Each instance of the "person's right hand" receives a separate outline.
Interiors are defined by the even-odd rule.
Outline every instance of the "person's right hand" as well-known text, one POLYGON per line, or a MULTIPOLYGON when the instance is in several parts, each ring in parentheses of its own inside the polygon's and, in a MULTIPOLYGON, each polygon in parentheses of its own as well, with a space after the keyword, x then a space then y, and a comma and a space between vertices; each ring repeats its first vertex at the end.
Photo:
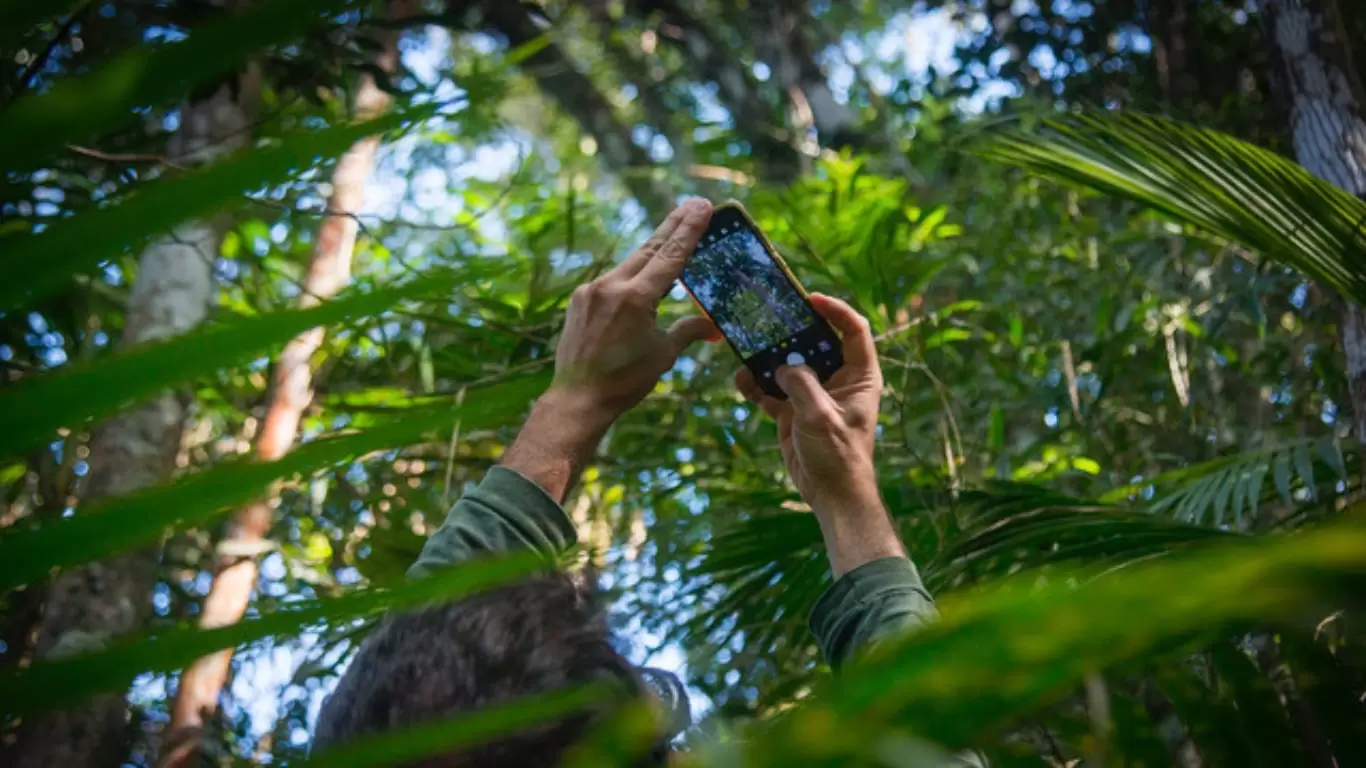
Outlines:
POLYGON ((812 307, 842 336, 844 364, 823 386, 814 372, 807 366, 782 366, 774 375, 789 399, 784 402, 763 393, 748 367, 738 371, 734 380, 742 394, 777 421, 782 455, 794 485, 818 514, 834 504, 845 510, 852 505, 874 505, 880 510, 873 459, 879 405, 883 381, 869 322, 844 301, 820 294, 810 295, 812 307))

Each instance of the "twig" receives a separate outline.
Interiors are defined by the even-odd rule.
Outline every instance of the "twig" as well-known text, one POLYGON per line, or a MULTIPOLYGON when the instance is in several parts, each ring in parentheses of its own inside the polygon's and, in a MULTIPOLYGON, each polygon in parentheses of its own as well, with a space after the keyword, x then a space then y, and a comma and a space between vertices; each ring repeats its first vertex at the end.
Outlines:
POLYGON ((687 174, 694 178, 729 182, 738 186, 751 186, 755 180, 747 174, 720 166, 703 164, 693 164, 687 167, 687 174))
POLYGON ((155 154, 129 154, 109 153, 83 146, 67 144, 66 148, 71 152, 105 162, 126 164, 139 163, 151 163, 163 165, 179 171, 189 171, 188 167, 177 163, 168 156, 155 154))
POLYGON ((1080 403, 1076 369, 1069 340, 1063 340, 1061 344, 1063 366, 1066 378, 1070 402, 1074 418, 1079 426, 1083 424, 1083 420, 1080 408, 1080 403))
MULTIPOLYGON (((442 495, 442 509, 447 508, 449 504, 449 497, 457 447, 459 440, 462 421, 458 418, 453 426, 448 448, 448 458, 445 470, 442 495)), ((462 408, 467 388, 462 386, 454 398, 454 404, 457 409, 462 408)))

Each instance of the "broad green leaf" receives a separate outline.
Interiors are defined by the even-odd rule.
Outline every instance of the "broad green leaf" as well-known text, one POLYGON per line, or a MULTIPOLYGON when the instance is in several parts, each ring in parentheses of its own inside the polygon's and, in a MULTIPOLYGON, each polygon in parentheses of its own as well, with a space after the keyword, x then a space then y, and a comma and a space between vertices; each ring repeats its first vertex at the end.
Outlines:
POLYGON ((1031 573, 1010 584, 942 601, 942 618, 898 639, 886 639, 813 698, 752 741, 745 753, 753 765, 788 765, 798 761, 841 761, 864 755, 871 736, 888 727, 904 728, 956 749, 1016 723, 1070 691, 1089 674, 1179 648, 1187 639, 1248 622, 1273 621, 1301 616, 1307 605, 1357 604, 1366 581, 1366 528, 1357 517, 1301 536, 1241 541, 1126 569, 1078 587, 1063 573, 1043 581, 1031 573), (1142 616, 1141 628, 1135 628, 1134 616, 1142 616))
POLYGON ((73 427, 85 419, 101 416, 163 390, 225 368, 230 368, 268 353, 310 328, 380 313, 404 299, 426 295, 439 296, 455 283, 450 277, 424 278, 407 284, 339 297, 313 308, 289 310, 204 327, 183 336, 122 351, 105 360, 58 370, 52 374, 27 378, 0 394, 0 456, 16 453, 50 438, 59 426, 73 427))
POLYGON ((23 712, 43 711, 83 697, 107 691, 122 691, 138 675, 148 672, 172 672, 206 654, 269 637, 288 637, 320 623, 338 624, 392 610, 399 610, 433 602, 444 602, 503 584, 544 565, 535 555, 525 552, 508 556, 471 562, 389 590, 372 589, 337 598, 287 607, 226 626, 210 629, 181 627, 122 642, 107 649, 75 657, 37 663, 28 668, 0 673, 0 693, 8 707, 23 712))
POLYGON ((323 159, 339 155, 361 138, 402 125, 406 120, 427 114, 425 109, 409 115, 393 114, 367 122, 286 136, 276 146, 248 149, 211 166, 184 175, 150 182, 132 195, 111 205, 84 210, 73 216, 53 221, 44 232, 6 240, 6 250, 0 260, 7 277, 0 285, 0 310, 28 305, 60 288, 71 276, 168 231, 180 223, 213 212, 251 192, 283 181, 323 159))
MULTIPOLYGON (((68 143, 84 143, 130 123, 138 117, 136 110, 168 104, 215 78, 240 66, 251 54, 276 43, 288 41, 322 20, 321 14, 335 11, 347 4, 342 0, 278 0, 254 4, 246 11, 231 14, 173 44, 141 46, 95 68, 87 74, 62 80, 44 94, 25 97, 0 114, 0 169, 15 171, 33 168, 68 143)), ((5 15, 16 24, 28 24, 61 10, 41 1, 27 3, 33 10, 5 15)), ((0 28, 12 29, 1 22, 0 28)))
POLYGON ((1176 220, 1226 240, 1242 243, 1269 258, 1300 270, 1322 284, 1332 286, 1358 304, 1366 305, 1366 233, 1359 224, 1366 219, 1366 201, 1314 176, 1300 166, 1272 152, 1221 133, 1157 117, 1128 113, 1091 112, 1047 121, 1037 136, 1016 128, 990 132, 981 152, 991 159, 1016 165, 1038 174, 1128 198, 1176 220))
POLYGON ((113 499, 80 511, 74 517, 55 520, 33 529, 15 531, 0 538, 0 591, 33 580, 56 568, 75 565, 122 552, 160 538, 168 529, 204 524, 240 504, 264 494, 274 481, 302 473, 307 473, 377 450, 407 445, 436 430, 447 428, 459 418, 466 430, 496 426, 522 410, 545 387, 547 376, 523 376, 501 383, 470 391, 463 407, 440 406, 414 409, 400 418, 354 434, 312 441, 274 462, 258 463, 243 458, 165 485, 113 499))

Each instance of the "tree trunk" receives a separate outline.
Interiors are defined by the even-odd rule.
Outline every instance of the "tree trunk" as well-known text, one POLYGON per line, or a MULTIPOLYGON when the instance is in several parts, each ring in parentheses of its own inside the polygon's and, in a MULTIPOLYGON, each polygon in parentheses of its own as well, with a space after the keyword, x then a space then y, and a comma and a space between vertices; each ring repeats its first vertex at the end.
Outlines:
POLYGON ((658 12, 663 14, 663 36, 680 44, 681 51, 698 77, 716 84, 718 98, 730 113, 736 132, 750 144, 750 155, 762 179, 777 184, 788 184, 800 174, 800 157, 796 149, 793 132, 775 120, 777 112, 763 97, 761 86, 747 66, 713 34, 708 20, 695 16, 677 0, 655 0, 636 3, 642 12, 658 12))
MULTIPOLYGON (((319 226, 298 306, 311 308, 334 296, 348 284, 359 223, 348 214, 360 211, 381 138, 371 136, 354 144, 339 160, 332 175, 332 191, 326 206, 327 213, 319 226)), ((246 611, 258 577, 257 553, 270 532, 278 497, 255 500, 237 511, 220 545, 215 575, 200 615, 199 627, 208 629, 237 623, 246 611)), ((285 346, 275 366, 262 429, 254 450, 257 459, 264 462, 279 460, 293 448, 302 415, 312 401, 311 359, 324 341, 324 328, 315 328, 298 335, 285 346)), ((207 722, 218 708, 219 697, 229 677, 233 649, 229 648, 199 659, 182 672, 163 741, 161 765, 178 768, 199 763, 207 722)), ((358 120, 374 119, 387 110, 392 99, 367 73, 358 81, 353 112, 358 120)), ((396 73, 398 62, 398 31, 385 32, 377 64, 385 73, 396 73)), ((408 0, 393 0, 389 16, 395 20, 412 14, 408 0)))
MULTIPOLYGON (((111 639, 141 629, 150 611, 150 596, 155 583, 159 546, 154 546, 57 574, 49 585, 34 647, 37 659, 53 659, 99 648, 111 639)), ((128 303, 122 346, 127 347, 184 334, 205 320, 213 297, 212 267, 220 247, 222 223, 206 220, 184 224, 169 236, 155 240, 142 252, 128 303)), ((127 494, 162 481, 173 471, 189 404, 179 393, 167 392, 112 419, 97 430, 90 444, 89 472, 80 496, 84 501, 127 494)), ((80 706, 43 715, 21 726, 13 764, 18 768, 46 768, 52 766, 117 766, 124 761, 129 712, 123 693, 112 693, 88 699, 80 706)), ((203 162, 245 146, 249 122, 243 107, 256 92, 254 70, 234 88, 224 85, 210 97, 181 109, 181 126, 172 141, 170 155, 183 163, 203 162)))
POLYGON ((601 39, 604 51, 619 74, 637 88, 636 100, 649 127, 669 142, 672 154, 670 164, 677 168, 688 169, 693 167, 692 139, 689 134, 679 129, 674 118, 680 112, 696 106, 687 95, 681 95, 681 86, 673 88, 663 67, 652 57, 657 41, 657 36, 650 39, 647 51, 643 43, 640 56, 622 40, 624 32, 603 6, 591 6, 587 9, 601 39))
MULTIPOLYGON (((1268 0, 1262 12, 1265 35, 1269 46, 1273 78, 1287 103, 1292 140, 1297 160, 1310 172, 1366 200, 1366 101, 1336 0, 1268 0)), ((1354 419, 1353 425, 1359 441, 1366 445, 1366 318, 1361 307, 1346 301, 1342 326, 1342 339, 1354 419)))
POLYGON ((808 38, 809 28, 817 23, 811 16, 805 4, 780 0, 770 4, 756 4, 751 7, 750 18, 764 33, 759 37, 760 48, 771 67, 773 80, 784 90, 793 112, 793 125, 804 134, 809 129, 815 129, 820 147, 833 148, 859 143, 855 130, 856 121, 850 109, 836 100, 808 38))
MULTIPOLYGON (((1271 77, 1286 105, 1292 142, 1298 162, 1311 173, 1366 200, 1366 100, 1336 0, 1267 0, 1262 9, 1262 22, 1271 64, 1271 77)), ((1359 441, 1366 445, 1366 320, 1362 308, 1346 300, 1342 319, 1342 338, 1355 430, 1359 441)), ((1337 764, 1316 717, 1294 687, 1292 678, 1281 679, 1276 673, 1274 640, 1262 636, 1258 660, 1285 700, 1297 731, 1317 765, 1337 764)))
MULTIPOLYGON (((617 175, 640 204, 655 221, 661 220, 674 206, 674 195, 665 181, 654 174, 653 163, 646 152, 632 141, 629 129, 618 120, 610 104, 588 77, 581 72, 564 50, 551 42, 527 57, 523 67, 536 81, 543 94, 551 98, 588 133, 593 136, 610 170, 617 175)), ((514 47, 534 42, 545 34, 533 17, 534 8, 513 0, 486 0, 483 6, 483 18, 514 47)))

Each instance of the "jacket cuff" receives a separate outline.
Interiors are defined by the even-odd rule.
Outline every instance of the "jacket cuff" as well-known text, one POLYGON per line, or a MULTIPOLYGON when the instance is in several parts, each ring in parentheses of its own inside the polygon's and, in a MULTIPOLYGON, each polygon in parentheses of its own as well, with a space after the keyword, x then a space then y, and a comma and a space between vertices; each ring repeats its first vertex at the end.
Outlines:
POLYGON ((514 509, 524 513, 527 519, 541 529, 547 539, 552 542, 557 551, 562 551, 577 544, 577 531, 572 521, 562 506, 539 485, 515 470, 501 465, 495 465, 488 472, 477 488, 472 493, 503 503, 496 506, 503 509, 514 509))
POLYGON ((848 655, 854 651, 859 639, 848 635, 858 634, 860 619, 869 606, 888 593, 911 593, 932 605, 931 600, 913 563, 906 557, 887 557, 873 560, 845 573, 832 584, 815 604, 809 619, 809 629, 816 638, 825 657, 832 666, 840 666, 848 655))

